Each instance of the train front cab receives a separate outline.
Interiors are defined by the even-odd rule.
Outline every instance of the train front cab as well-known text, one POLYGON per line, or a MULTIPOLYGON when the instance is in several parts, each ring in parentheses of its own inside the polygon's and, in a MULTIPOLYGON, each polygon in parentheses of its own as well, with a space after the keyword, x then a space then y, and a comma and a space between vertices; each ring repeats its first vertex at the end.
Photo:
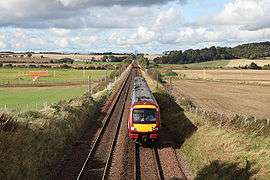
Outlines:
POLYGON ((159 107, 155 104, 151 104, 141 103, 143 104, 139 104, 133 105, 130 109, 129 121, 128 125, 129 133, 129 138, 135 142, 146 142, 150 140, 150 141, 154 142, 158 140, 160 125, 160 114, 159 107))

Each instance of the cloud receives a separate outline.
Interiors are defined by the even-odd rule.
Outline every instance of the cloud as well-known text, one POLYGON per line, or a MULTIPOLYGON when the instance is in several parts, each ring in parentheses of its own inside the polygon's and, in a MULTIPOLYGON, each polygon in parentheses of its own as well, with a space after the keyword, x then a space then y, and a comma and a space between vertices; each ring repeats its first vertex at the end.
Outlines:
POLYGON ((7 1, 0 1, 0 26, 4 27, 11 26, 9 27, 32 28, 63 28, 67 29, 82 28, 87 28, 91 27, 100 28, 108 27, 117 28, 132 27, 136 26, 141 19, 146 17, 147 9, 151 17, 152 9, 158 9, 157 5, 166 4, 169 2, 184 2, 184 0, 45 0, 9 0, 7 1))
MULTIPOLYGON (((58 0, 66 7, 79 7, 87 5, 88 6, 100 6, 105 7, 117 5, 126 6, 141 6, 145 7, 146 6, 150 6, 158 4, 163 4, 167 3, 171 1, 175 1, 176 0, 58 0)), ((180 2, 184 3, 186 1, 180 0, 178 0, 176 1, 180 2)))
POLYGON ((266 28, 270 28, 270 18, 269 14, 270 10, 270 1, 268 0, 234 0, 234 1, 225 5, 224 10, 213 17, 213 19, 216 24, 229 25, 240 25, 242 30, 250 30, 252 31, 266 28))
POLYGON ((6 48, 7 44, 6 46, 5 40, 5 36, 2 34, 0 34, 0 49, 2 49, 6 48))

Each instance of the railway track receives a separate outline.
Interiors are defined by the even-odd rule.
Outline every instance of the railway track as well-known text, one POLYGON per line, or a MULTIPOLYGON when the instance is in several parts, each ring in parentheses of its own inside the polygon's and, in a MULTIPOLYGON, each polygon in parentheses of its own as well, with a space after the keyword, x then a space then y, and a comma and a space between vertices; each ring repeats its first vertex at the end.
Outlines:
MULTIPOLYGON (((166 173, 166 169, 168 169, 168 167, 163 167, 166 166, 170 166, 169 164, 165 164, 161 162, 161 157, 158 151, 158 148, 154 146, 155 147, 144 147, 137 144, 134 144, 134 172, 134 176, 133 176, 135 180, 148 179, 146 180, 153 179, 160 179, 160 180, 173 178, 185 180, 188 179, 185 174, 181 167, 181 166, 178 160, 175 163, 177 164, 177 168, 179 168, 177 173, 175 173, 179 175, 173 175, 169 177, 166 173)), ((175 149, 171 148, 170 149, 174 154, 177 159, 175 149)))
POLYGON ((153 148, 149 147, 143 147, 137 144, 134 144, 135 151, 134 156, 135 154, 134 161, 134 177, 136 180, 145 179, 164 179, 162 168, 160 163, 158 153, 156 148, 154 146, 153 148))
POLYGON ((169 147, 170 157, 166 157, 167 152, 164 154, 163 149, 169 150, 167 148, 160 148, 159 146, 145 147, 133 143, 127 140, 126 122, 121 122, 127 118, 127 111, 126 106, 129 106, 129 102, 128 98, 132 85, 132 80, 135 76, 140 74, 136 68, 132 68, 129 74, 125 79, 119 90, 115 95, 100 128, 96 133, 94 141, 90 145, 84 146, 82 143, 82 148, 85 151, 78 151, 78 153, 81 158, 77 159, 77 155, 73 156, 75 157, 74 161, 71 161, 71 168, 63 169, 60 176, 56 179, 75 179, 79 180, 90 179, 168 179, 172 177, 181 177, 181 179, 187 179, 184 175, 179 162, 177 159, 175 150, 171 147, 169 147), (174 160, 170 160, 172 156, 174 160))
POLYGON ((87 179, 105 179, 107 176, 111 161, 112 156, 116 142, 119 131, 120 126, 123 112, 125 107, 125 104, 129 90, 130 90, 131 80, 134 74, 133 69, 126 79, 112 104, 112 105, 106 117, 103 125, 98 133, 98 135, 94 142, 82 167, 76 179, 78 180, 87 179))

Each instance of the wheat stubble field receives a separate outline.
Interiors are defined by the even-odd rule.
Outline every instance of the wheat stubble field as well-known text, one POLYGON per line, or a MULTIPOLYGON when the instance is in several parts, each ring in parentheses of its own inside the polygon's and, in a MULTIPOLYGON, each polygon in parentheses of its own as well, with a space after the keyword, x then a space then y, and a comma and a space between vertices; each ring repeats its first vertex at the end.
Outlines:
POLYGON ((239 69, 233 70, 225 70, 217 69, 219 70, 213 69, 210 70, 174 70, 177 74, 188 79, 198 79, 211 80, 225 82, 231 82, 249 84, 251 84, 270 85, 270 71, 268 70, 237 70, 239 69))
POLYGON ((270 117, 270 113, 269 109, 270 105, 270 86, 258 86, 242 84, 233 83, 217 82, 206 81, 200 80, 181 80, 173 82, 174 88, 174 92, 186 96, 191 99, 193 103, 197 106, 202 108, 220 113, 231 114, 231 113, 244 115, 249 116, 254 116, 262 118, 270 117))

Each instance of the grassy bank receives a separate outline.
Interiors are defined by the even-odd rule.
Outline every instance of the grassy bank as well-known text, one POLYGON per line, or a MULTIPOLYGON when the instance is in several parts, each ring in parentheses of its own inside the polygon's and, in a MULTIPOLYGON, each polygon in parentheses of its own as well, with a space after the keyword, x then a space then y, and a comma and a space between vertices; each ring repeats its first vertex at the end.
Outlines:
POLYGON ((64 151, 65 146, 72 143, 75 139, 79 137, 82 130, 89 121, 95 123, 94 115, 98 110, 104 99, 93 100, 89 95, 85 95, 79 98, 75 98, 69 101, 63 101, 40 111, 27 111, 23 113, 15 115, 1 114, 0 123, 0 179, 38 179, 46 179, 54 168, 61 155, 64 151))
POLYGON ((233 126, 219 126, 219 124, 211 123, 213 121, 205 118, 208 116, 201 116, 190 111, 185 111, 177 102, 175 98, 164 91, 159 91, 154 94, 161 108, 161 117, 163 125, 172 136, 178 146, 178 152, 184 155, 191 169, 195 179, 247 179, 254 177, 261 179, 267 179, 270 175, 270 136, 264 133, 260 134, 256 131, 252 132, 248 129, 244 129, 233 126))
POLYGON ((205 179, 209 178, 216 179, 230 179, 234 178, 239 179, 247 179, 253 176, 260 179, 267 179, 270 175, 270 136, 260 136, 247 132, 234 130, 234 131, 228 129, 222 128, 207 124, 204 118, 193 113, 189 112, 185 112, 186 117, 198 127, 197 131, 182 145, 181 150, 187 159, 193 171, 194 175, 196 175, 197 179, 205 179))
MULTIPOLYGON (((114 89, 110 90, 105 90, 94 98, 88 94, 65 101, 61 101, 45 108, 39 111, 28 111, 20 113, 16 113, 0 112, 0 179, 51 179, 56 167, 63 158, 65 149, 69 149, 80 136, 87 126, 91 126, 93 124, 97 124, 97 114, 106 99, 114 89)), ((117 89, 120 84, 119 80, 113 87, 117 89)), ((123 71, 118 71, 113 74, 119 74, 123 71)), ((126 69, 127 64, 121 69, 126 69)), ((106 86, 102 84, 101 88, 106 86)), ((111 78, 114 79, 113 75, 111 78)))

